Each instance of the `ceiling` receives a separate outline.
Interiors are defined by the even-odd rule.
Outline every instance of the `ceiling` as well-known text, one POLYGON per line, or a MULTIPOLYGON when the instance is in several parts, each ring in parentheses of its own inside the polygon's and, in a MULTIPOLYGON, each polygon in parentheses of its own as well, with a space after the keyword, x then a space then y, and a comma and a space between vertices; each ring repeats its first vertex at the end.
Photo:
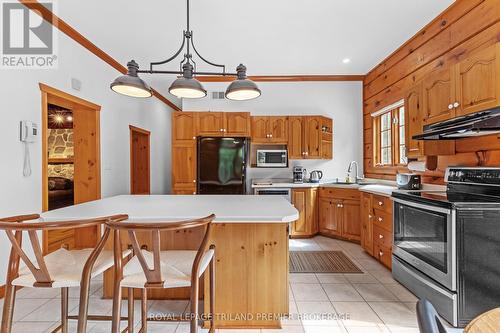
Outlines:
MULTIPOLYGON (((231 72, 241 62, 248 67, 248 75, 353 74, 365 74, 451 4, 452 0, 249 0, 191 0, 191 26, 198 51, 210 61, 226 64, 231 72), (352 60, 347 65, 342 62, 345 57, 352 60)), ((186 0, 88 0, 84 1, 58 1, 57 8, 58 15, 103 50, 123 64, 133 58, 144 68, 148 67, 149 62, 163 60, 171 55, 179 48, 186 18, 186 0)), ((170 77, 155 75, 146 78, 154 87, 165 93, 170 77)), ((163 68, 178 69, 178 61, 163 68)), ((213 70, 208 66, 199 66, 198 69, 213 70)))

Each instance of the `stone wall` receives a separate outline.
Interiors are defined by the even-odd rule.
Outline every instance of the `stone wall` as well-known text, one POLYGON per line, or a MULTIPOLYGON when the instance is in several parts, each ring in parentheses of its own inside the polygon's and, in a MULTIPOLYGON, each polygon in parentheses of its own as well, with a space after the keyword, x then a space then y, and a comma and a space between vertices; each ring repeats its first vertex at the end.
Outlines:
POLYGON ((49 164, 48 167, 48 177, 63 177, 69 179, 73 179, 74 171, 74 165, 72 164, 49 164))
POLYGON ((72 157, 74 153, 73 140, 73 129, 48 129, 48 148, 49 158, 63 158, 72 157))

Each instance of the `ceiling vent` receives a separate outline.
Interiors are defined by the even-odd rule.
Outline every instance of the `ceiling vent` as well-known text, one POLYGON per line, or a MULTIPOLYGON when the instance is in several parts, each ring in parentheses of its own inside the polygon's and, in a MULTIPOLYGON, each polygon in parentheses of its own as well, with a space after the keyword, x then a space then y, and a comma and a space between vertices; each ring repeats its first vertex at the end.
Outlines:
POLYGON ((213 91, 212 94, 212 99, 218 100, 225 99, 225 95, 224 91, 213 91))

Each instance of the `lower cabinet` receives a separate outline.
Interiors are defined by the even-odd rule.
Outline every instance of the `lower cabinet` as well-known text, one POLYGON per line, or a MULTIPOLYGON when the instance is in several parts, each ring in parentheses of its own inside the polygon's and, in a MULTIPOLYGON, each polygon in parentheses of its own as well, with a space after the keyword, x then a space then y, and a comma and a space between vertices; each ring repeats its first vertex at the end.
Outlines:
POLYGON ((357 189, 343 189, 321 188, 319 194, 319 232, 324 235, 360 242, 361 238, 360 203, 359 194, 357 189))
POLYGON ((393 236, 392 217, 392 203, 390 198, 379 195, 365 193, 361 193, 361 218, 362 222, 361 235, 361 244, 364 250, 378 260, 388 268, 392 268, 392 240, 393 236))
POLYGON ((196 142, 183 142, 181 143, 175 143, 172 147, 172 192, 175 194, 195 194, 196 190, 196 142))
POLYGON ((318 219, 317 188, 299 188, 297 189, 292 189, 292 203, 299 212, 299 219, 292 224, 291 235, 294 238, 305 238, 314 236, 318 231, 318 219))

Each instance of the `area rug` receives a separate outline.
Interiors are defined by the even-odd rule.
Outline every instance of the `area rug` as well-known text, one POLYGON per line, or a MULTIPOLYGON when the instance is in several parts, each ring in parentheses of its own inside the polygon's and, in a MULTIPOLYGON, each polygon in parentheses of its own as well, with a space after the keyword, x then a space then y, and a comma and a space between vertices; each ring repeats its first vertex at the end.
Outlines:
POLYGON ((341 251, 292 251, 289 253, 290 273, 364 273, 341 251))

